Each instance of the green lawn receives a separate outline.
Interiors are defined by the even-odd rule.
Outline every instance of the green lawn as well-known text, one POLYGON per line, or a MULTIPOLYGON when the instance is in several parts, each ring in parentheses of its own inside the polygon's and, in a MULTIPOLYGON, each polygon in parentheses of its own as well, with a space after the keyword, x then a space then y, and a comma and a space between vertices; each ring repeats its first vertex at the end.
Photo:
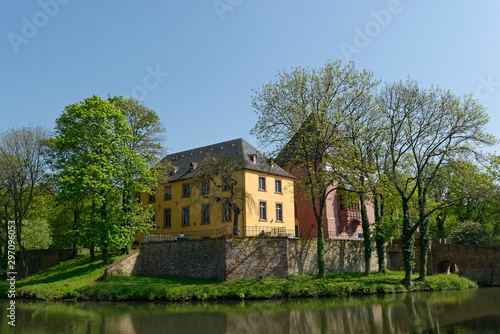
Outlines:
MULTIPOLYGON (((325 297, 330 296, 339 297, 362 294, 389 293, 416 291, 457 290, 477 287, 476 283, 458 275, 440 275, 430 276, 425 283, 416 281, 412 289, 408 290, 400 283, 405 275, 401 272, 393 272, 389 274, 381 274, 375 273, 368 277, 358 273, 329 274, 325 279, 318 279, 314 276, 293 276, 288 279, 269 279, 239 280, 228 282, 222 282, 215 279, 198 279, 141 275, 128 277, 116 277, 100 280, 106 266, 99 257, 91 262, 89 254, 84 254, 73 260, 66 261, 47 270, 35 274, 25 279, 16 282, 16 293, 18 297, 47 300, 64 299, 93 300, 160 300, 173 301, 196 300, 259 299, 307 297, 325 297)), ((0 297, 7 297, 8 289, 7 283, 3 282, 0 285, 0 297)), ((111 260, 115 261, 121 258, 121 255, 114 255, 111 260)))

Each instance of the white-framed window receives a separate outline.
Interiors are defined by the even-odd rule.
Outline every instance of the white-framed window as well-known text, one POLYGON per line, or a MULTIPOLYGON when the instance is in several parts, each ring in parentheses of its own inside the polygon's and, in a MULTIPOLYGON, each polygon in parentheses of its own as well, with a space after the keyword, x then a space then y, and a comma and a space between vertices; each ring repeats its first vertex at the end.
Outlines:
POLYGON ((190 210, 189 206, 182 208, 182 226, 186 226, 190 225, 190 210))
POLYGON ((209 204, 205 204, 201 206, 203 207, 202 208, 201 213, 202 215, 201 220, 201 224, 209 224, 210 222, 210 215, 209 204))
POLYGON ((171 200, 172 198, 172 187, 170 186, 165 186, 164 191, 164 200, 171 200))
POLYGON ((258 189, 262 191, 265 191, 266 189, 266 178, 262 176, 259 176, 259 187, 258 189))
POLYGON ((182 184, 182 197, 190 197, 190 187, 189 183, 186 183, 182 184))
POLYGON ((282 181, 278 179, 276 179, 275 182, 275 192, 281 194, 282 192, 282 181))
POLYGON ((170 228, 171 226, 171 210, 170 208, 168 209, 164 209, 164 213, 163 226, 165 228, 170 228))
POLYGON ((279 222, 283 222, 283 205, 280 203, 276 203, 276 221, 279 222))
POLYGON ((204 181, 202 184, 202 195, 209 195, 210 193, 210 182, 208 181, 204 181))
POLYGON ((259 204, 259 219, 263 221, 267 220, 267 203, 263 201, 260 201, 259 204))
POLYGON ((227 191, 231 190, 231 177, 227 176, 223 176, 222 181, 222 189, 223 191, 227 191))

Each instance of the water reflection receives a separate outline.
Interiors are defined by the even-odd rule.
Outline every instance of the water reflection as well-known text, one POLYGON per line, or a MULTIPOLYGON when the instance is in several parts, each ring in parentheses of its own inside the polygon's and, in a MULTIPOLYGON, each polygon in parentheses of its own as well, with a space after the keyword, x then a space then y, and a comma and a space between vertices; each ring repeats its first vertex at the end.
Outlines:
POLYGON ((341 299, 314 299, 263 301, 247 301, 216 303, 201 303, 179 304, 166 303, 48 302, 33 302, 17 300, 16 307, 16 328, 8 325, 7 310, 8 300, 0 300, 0 333, 44 334, 65 333, 108 333, 113 334, 172 333, 180 334, 189 333, 336 333, 499 333, 500 321, 500 288, 485 288, 473 290, 444 292, 380 295, 341 299))

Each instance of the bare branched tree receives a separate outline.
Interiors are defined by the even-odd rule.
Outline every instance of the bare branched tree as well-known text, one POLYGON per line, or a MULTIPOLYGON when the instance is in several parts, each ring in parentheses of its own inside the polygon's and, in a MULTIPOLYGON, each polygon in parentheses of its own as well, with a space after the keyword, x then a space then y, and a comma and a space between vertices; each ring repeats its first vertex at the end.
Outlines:
POLYGON ((280 153, 276 160, 279 165, 293 166, 295 171, 291 173, 297 176, 296 187, 305 191, 313 209, 318 231, 318 254, 318 278, 325 278, 323 215, 327 199, 335 190, 334 184, 338 181, 329 165, 332 163, 331 154, 331 147, 339 147, 346 135, 339 129, 351 112, 365 103, 365 99, 377 84, 370 72, 356 70, 353 63, 343 66, 340 61, 329 61, 321 68, 316 70, 297 68, 289 72, 282 71, 278 73, 276 82, 271 82, 255 93, 253 104, 259 118, 252 131, 264 146, 270 146, 280 153))
POLYGON ((42 185, 46 181, 47 175, 47 142, 50 137, 49 131, 41 126, 24 126, 21 128, 8 130, 0 135, 0 168, 2 169, 3 181, 7 188, 12 201, 14 219, 16 223, 16 235, 19 248, 20 260, 22 271, 21 276, 26 277, 29 272, 27 263, 25 257, 23 239, 23 220, 27 214, 35 197, 38 196, 42 185))
POLYGON ((427 252, 430 246, 430 237, 428 223, 429 216, 439 208, 428 209, 427 196, 429 187, 442 168, 456 159, 469 157, 473 158, 479 155, 481 146, 494 143, 495 139, 484 131, 489 118, 484 108, 471 96, 458 97, 450 92, 434 87, 423 89, 414 81, 409 79, 405 82, 398 82, 386 85, 379 96, 378 104, 381 114, 387 123, 387 133, 385 137, 385 149, 384 172, 395 187, 402 201, 403 213, 402 233, 405 274, 404 284, 410 287, 414 256, 413 246, 415 231, 420 227, 421 255, 421 279, 425 279, 427 262, 427 252), (415 194, 418 199, 418 220, 412 221, 410 213, 410 201, 415 194))

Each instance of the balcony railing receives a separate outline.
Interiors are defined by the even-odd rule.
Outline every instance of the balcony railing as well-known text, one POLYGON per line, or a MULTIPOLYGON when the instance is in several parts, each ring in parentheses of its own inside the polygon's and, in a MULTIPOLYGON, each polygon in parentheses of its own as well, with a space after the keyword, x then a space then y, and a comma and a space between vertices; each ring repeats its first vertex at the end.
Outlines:
MULTIPOLYGON (((248 226, 245 228, 236 229, 231 226, 209 230, 203 230, 183 231, 183 237, 179 239, 179 233, 177 232, 144 235, 143 243, 168 241, 187 240, 214 239, 225 236, 238 237, 282 237, 291 238, 312 239, 316 239, 318 235, 317 230, 297 230, 285 229, 284 227, 264 226, 248 226)), ((324 239, 358 240, 362 240, 362 236, 356 233, 351 234, 345 233, 338 234, 331 231, 324 234, 324 239)))

